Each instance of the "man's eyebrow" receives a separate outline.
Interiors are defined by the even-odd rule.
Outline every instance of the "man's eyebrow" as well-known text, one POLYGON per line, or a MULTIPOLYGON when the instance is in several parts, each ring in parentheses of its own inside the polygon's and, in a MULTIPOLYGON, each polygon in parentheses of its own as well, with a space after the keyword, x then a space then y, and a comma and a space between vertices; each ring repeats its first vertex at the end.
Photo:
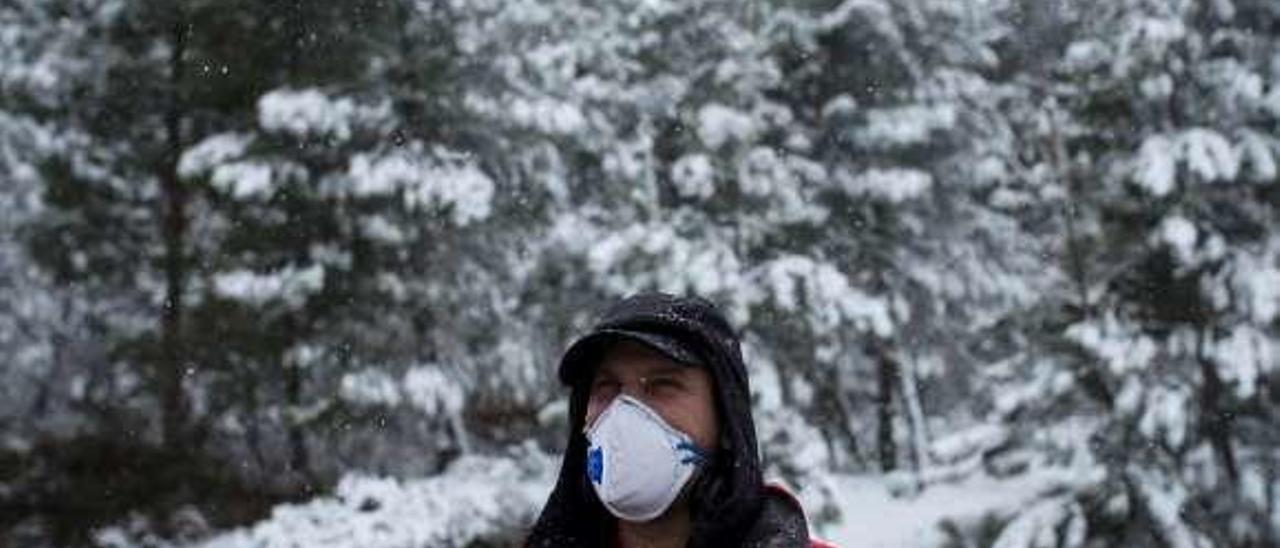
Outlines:
POLYGON ((592 381, 600 379, 616 379, 617 375, 610 369, 602 366, 598 368, 592 376, 592 381))

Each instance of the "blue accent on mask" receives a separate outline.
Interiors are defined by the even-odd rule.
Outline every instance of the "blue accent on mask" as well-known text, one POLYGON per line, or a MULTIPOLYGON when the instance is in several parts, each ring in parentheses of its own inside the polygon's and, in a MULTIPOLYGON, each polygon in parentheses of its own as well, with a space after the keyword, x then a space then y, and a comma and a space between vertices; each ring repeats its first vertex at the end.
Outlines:
POLYGON ((589 478, 593 483, 600 484, 602 480, 603 462, 603 455, 601 447, 593 447, 588 451, 587 458, 587 473, 589 478))
POLYGON ((681 463, 686 464, 690 463, 703 464, 708 458, 706 452, 692 443, 684 441, 678 443, 674 448, 678 451, 684 451, 689 453, 682 458, 681 463))

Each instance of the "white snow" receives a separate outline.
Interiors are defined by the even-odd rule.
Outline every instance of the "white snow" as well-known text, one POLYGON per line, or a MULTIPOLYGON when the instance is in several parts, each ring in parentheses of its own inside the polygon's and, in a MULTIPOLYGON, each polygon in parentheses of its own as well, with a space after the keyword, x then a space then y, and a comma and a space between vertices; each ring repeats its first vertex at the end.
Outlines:
POLYGON ((776 188, 789 186, 795 183, 778 153, 771 148, 765 147, 755 147, 742 157, 737 170, 739 188, 746 194, 756 196, 767 196, 776 188))
POLYGON ((852 286, 847 277, 832 265, 799 255, 787 255, 763 264, 757 274, 778 306, 787 311, 798 310, 802 304, 810 310, 810 318, 818 332, 829 332, 840 327, 846 321, 882 336, 889 336, 896 330, 890 316, 889 305, 884 299, 868 295, 852 286), (807 300, 803 304, 800 300, 801 294, 807 300))
POLYGON ((871 109, 866 110, 866 122, 854 135, 855 141, 862 146, 875 149, 881 149, 923 144, 928 141, 934 132, 948 130, 954 127, 958 120, 957 108, 945 102, 935 104, 909 105, 900 107, 871 109))
POLYGON ((235 198, 242 199, 267 195, 272 188, 273 172, 272 166, 264 163, 251 161, 222 164, 214 167, 210 182, 214 187, 229 193, 235 198))
POLYGON ((481 542, 497 533, 514 534, 516 539, 531 525, 553 481, 558 463, 526 446, 521 454, 510 457, 465 456, 454 462, 444 474, 424 479, 405 481, 354 474, 342 478, 333 495, 298 504, 281 505, 274 509, 271 518, 251 527, 224 533, 199 545, 204 548, 294 548, 298 547, 361 548, 415 548, 425 546, 465 546, 472 542, 481 542))
POLYGON ((1280 85, 1276 85, 1273 81, 1271 89, 1262 99, 1262 108, 1274 118, 1280 119, 1280 85))
MULTIPOLYGON (((1218 131, 1206 128, 1191 128, 1172 134, 1155 134, 1146 138, 1138 151, 1133 168, 1133 180, 1155 196, 1164 196, 1173 190, 1180 165, 1185 167, 1187 174, 1193 176, 1196 182, 1211 183, 1234 180, 1238 175, 1250 146, 1257 149, 1257 145, 1242 144, 1239 149, 1218 131)), ((1254 169, 1268 169, 1264 158, 1254 169)), ((1256 154, 1250 152, 1250 158, 1258 158, 1256 154)))
POLYGON ((1083 546, 1086 528, 1083 510, 1080 505, 1068 496, 1050 498, 1040 501, 1024 512, 1002 530, 992 548, 1079 548, 1083 546), (1060 537, 1059 529, 1063 529, 1060 537))
POLYGON ((404 374, 403 391, 406 400, 416 408, 427 413, 437 413, 442 412, 453 414, 462 411, 465 390, 438 366, 428 365, 412 368, 404 374))
POLYGON ((1162 221, 1159 231, 1161 239, 1171 247, 1176 257, 1184 264, 1191 264, 1197 237, 1197 229, 1193 223, 1180 215, 1172 215, 1167 217, 1162 221))
POLYGON ((708 157, 702 154, 690 154, 682 157, 674 163, 671 169, 672 173, 672 179, 681 195, 687 197, 705 199, 711 197, 715 190, 715 176, 714 169, 708 157))
POLYGON ((383 215, 376 215, 361 219, 362 234, 374 240, 390 244, 399 244, 405 241, 407 236, 404 230, 389 221, 383 215))
POLYGON ((1139 499, 1146 507, 1164 544, 1172 548, 1209 548, 1214 544, 1187 525, 1182 517, 1182 507, 1188 497, 1185 487, 1178 484, 1173 484, 1157 473, 1131 464, 1126 470, 1126 475, 1135 489, 1139 499))
POLYGON ((370 368, 355 372, 344 374, 341 379, 339 389, 339 395, 345 401, 362 405, 381 405, 390 407, 398 405, 402 400, 400 387, 394 378, 383 370, 375 368, 370 368))
POLYGON ((437 148, 428 151, 418 143, 383 154, 356 154, 351 158, 348 170, 349 190, 355 196, 383 195, 403 191, 406 204, 414 208, 448 208, 456 225, 466 225, 486 218, 490 215, 495 188, 495 182, 480 169, 468 155, 437 148))
POLYGON ((1234 386, 1236 394, 1241 400, 1246 400, 1256 393, 1260 381, 1275 368, 1277 355, 1274 347, 1275 339, 1247 324, 1234 326, 1226 337, 1213 341, 1210 345, 1208 352, 1213 358, 1223 380, 1234 386))
POLYGON ((1008 439, 1009 433, 1004 427, 994 424, 982 424, 972 427, 941 435, 933 440, 928 451, 937 462, 946 463, 957 462, 974 454, 996 446, 1008 439))
POLYGON ((947 537, 939 526, 944 519, 960 523, 972 523, 989 514, 1004 518, 1012 517, 1063 485, 1071 485, 1083 481, 1093 481, 1092 472, 1066 469, 1038 469, 1019 476, 999 479, 980 474, 955 483, 934 485, 914 496, 895 497, 886 486, 883 478, 875 476, 831 476, 837 486, 836 497, 842 516, 839 522, 828 528, 818 530, 819 534, 841 546, 867 548, 927 548, 943 546, 947 537))
POLYGON ((1129 16, 1122 26, 1124 32, 1118 37, 1119 51, 1112 56, 1112 61, 1117 64, 1117 72, 1127 72, 1140 61, 1150 59, 1154 60, 1163 58, 1169 50, 1186 37, 1189 31, 1187 25, 1177 17, 1154 17, 1142 15, 1129 16))
MULTIPOLYGON (((1001 415, 1006 416, 1025 406, 1033 407, 1042 402, 1046 396, 1055 396, 1072 388, 1074 383, 1069 374, 1063 373, 1050 359, 1027 362, 1027 377, 1003 387, 992 395, 996 409, 1001 415)), ((1008 361, 996 363, 996 367, 1006 375, 1012 367, 1019 367, 1008 361)))
POLYGON ((263 129, 291 134, 297 137, 331 137, 340 141, 350 140, 356 128, 382 119, 390 113, 385 105, 371 107, 359 105, 351 98, 344 97, 332 98, 317 89, 309 88, 300 90, 280 89, 265 93, 258 101, 258 123, 263 129))
POLYGON ((1173 93, 1174 85, 1173 80, 1166 74, 1159 74, 1159 75, 1144 79, 1140 83, 1139 88, 1143 96, 1149 100, 1156 100, 1166 98, 1173 93))
POLYGON ((237 270, 216 275, 213 280, 213 286, 215 293, 223 297, 258 304, 274 299, 281 299, 292 305, 297 305, 309 294, 317 291, 323 287, 324 279, 324 267, 317 263, 304 268, 298 268, 291 265, 273 272, 261 273, 245 270, 237 270))
POLYGON ((1252 68, 1236 59, 1218 59, 1205 63, 1200 69, 1205 80, 1214 82, 1214 86, 1223 98, 1235 104, 1250 107, 1258 105, 1263 98, 1263 93, 1265 86, 1263 77, 1252 68))
POLYGON ((1251 180, 1258 182, 1268 182, 1274 180, 1280 171, 1277 166, 1277 154, 1280 149, 1280 142, 1274 137, 1250 130, 1241 131, 1239 147, 1242 163, 1248 166, 1251 180))
POLYGON ((1163 196, 1167 194, 1173 189, 1176 172, 1176 159, 1174 143, 1167 137, 1162 135, 1154 135, 1146 139, 1139 149, 1134 178, 1135 182, 1157 196, 1163 196))
POLYGON ((1106 314, 1102 318, 1073 325, 1067 329, 1066 336, 1074 340, 1094 352, 1113 373, 1120 375, 1147 367, 1149 361, 1156 356, 1157 347, 1150 337, 1130 330, 1112 314, 1106 314))
POLYGON ((1086 39, 1071 43, 1067 48, 1062 62, 1065 67, 1078 72, 1088 72, 1104 65, 1111 55, 1111 48, 1105 43, 1099 40, 1091 39, 1086 39))
POLYGON ((929 173, 913 169, 889 168, 887 169, 871 169, 852 177, 842 178, 841 183, 846 192, 854 196, 867 196, 893 203, 899 203, 925 195, 933 186, 933 178, 929 173))
POLYGON ((848 93, 841 93, 827 102, 820 110, 822 117, 827 119, 850 115, 857 110, 857 103, 848 93))
POLYGON ((543 98, 536 100, 518 98, 512 100, 507 109, 511 121, 551 134, 570 135, 575 133, 587 126, 587 119, 578 107, 571 103, 553 98, 543 98))
POLYGON ((643 193, 653 188, 646 185, 651 182, 656 163, 653 157, 653 140, 651 136, 646 134, 630 140, 621 140, 612 145, 604 160, 604 167, 607 173, 624 181, 635 181, 645 183, 641 185, 635 185, 633 189, 637 198, 647 195, 643 193))
POLYGON ((1244 308, 1248 313, 1250 318, 1258 325, 1265 325, 1280 317, 1280 239, 1272 239, 1265 248, 1263 253, 1245 252, 1235 253, 1233 259, 1235 270, 1232 274, 1230 282, 1235 293, 1244 299, 1244 308))
POLYGON ((618 294, 625 294, 648 286, 672 292, 695 291, 701 294, 712 295, 734 288, 742 290, 741 295, 752 293, 745 278, 744 267, 727 242, 716 239, 691 239, 679 234, 672 223, 661 221, 631 225, 621 229, 610 231, 578 218, 560 219, 554 231, 556 243, 583 253, 588 267, 608 291, 618 294), (621 270, 637 262, 653 266, 651 271, 639 277, 621 275, 621 270))
POLYGON ((349 164, 348 173, 351 180, 351 193, 355 196, 363 197, 391 193, 401 186, 416 180, 423 172, 423 159, 406 153, 394 153, 383 155, 360 153, 351 157, 349 164))
MULTIPOLYGON (((531 526, 554 483, 560 459, 527 445, 510 456, 464 456, 438 476, 406 481, 355 474, 344 477, 333 495, 298 504, 276 506, 270 518, 250 527, 228 531, 197 545, 203 548, 291 548, 301 546, 340 548, 414 548, 420 546, 461 546, 502 534, 517 541, 531 526)), ((1010 524, 1009 536, 1052 523, 1067 523, 1074 531, 1077 512, 1057 493, 1064 487, 1099 481, 1098 470, 1083 468, 1036 468, 1022 475, 996 479, 980 473, 954 482, 937 484, 910 496, 895 496, 882 476, 819 474, 806 478, 797 493, 804 502, 815 534, 843 546, 872 548, 941 547, 947 536, 939 526, 945 519, 966 527, 989 515, 1006 520, 1028 509, 1032 511, 1010 524), (840 515, 835 521, 819 526, 817 502, 828 497, 840 515)), ((812 457, 821 462, 820 451, 812 457)))
POLYGON ((1237 11, 1232 0, 1212 0, 1208 3, 1212 6, 1214 14, 1220 21, 1227 22, 1232 20, 1236 15, 1237 11))
POLYGON ((727 143, 734 142, 745 143, 750 141, 754 136, 757 130, 756 124, 751 116, 739 110, 720 104, 712 103, 701 108, 698 113, 698 121, 697 132, 703 143, 710 149, 716 149, 727 143))
POLYGON ((1217 131, 1203 128, 1193 128, 1184 131, 1180 137, 1183 149, 1183 154, 1190 173, 1197 175, 1204 181, 1209 182, 1234 180, 1238 174, 1241 160, 1240 155, 1227 139, 1217 131))
POLYGON ((762 213, 769 223, 823 223, 827 218, 828 212, 814 194, 828 185, 825 167, 795 155, 783 154, 771 147, 757 146, 739 157, 736 169, 737 182, 740 190, 747 195, 767 200, 770 206, 762 213))
POLYGON ((817 28, 826 31, 838 28, 847 24, 857 15, 875 25, 877 30, 882 34, 881 38, 897 41, 901 40, 900 34, 894 24, 890 3, 880 0, 844 0, 839 5, 825 13, 817 23, 817 28))
POLYGON ((179 160, 178 169, 179 174, 185 178, 194 177, 209 171, 213 168, 243 155, 251 142, 251 137, 235 133, 226 133, 211 136, 185 151, 179 160))
POLYGON ((1146 403, 1138 423, 1138 429, 1148 439, 1164 439, 1171 447, 1180 448, 1186 440, 1188 420, 1186 412, 1192 400, 1191 396, 1180 388, 1155 385, 1145 389, 1146 403))
POLYGON ((401 378, 397 378, 383 369, 369 368, 343 375, 339 384, 339 393, 343 400, 356 404, 391 407, 406 404, 428 415, 440 413, 453 414, 460 412, 463 406, 465 390, 438 365, 422 365, 409 368, 401 378))

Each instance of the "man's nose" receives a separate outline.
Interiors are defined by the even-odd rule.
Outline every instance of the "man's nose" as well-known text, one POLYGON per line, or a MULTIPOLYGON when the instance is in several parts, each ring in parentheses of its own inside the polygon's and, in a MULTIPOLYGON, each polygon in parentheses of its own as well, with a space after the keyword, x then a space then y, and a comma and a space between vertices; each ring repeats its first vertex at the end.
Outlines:
POLYGON ((649 379, 642 376, 621 383, 619 393, 628 395, 641 400, 649 394, 649 379))

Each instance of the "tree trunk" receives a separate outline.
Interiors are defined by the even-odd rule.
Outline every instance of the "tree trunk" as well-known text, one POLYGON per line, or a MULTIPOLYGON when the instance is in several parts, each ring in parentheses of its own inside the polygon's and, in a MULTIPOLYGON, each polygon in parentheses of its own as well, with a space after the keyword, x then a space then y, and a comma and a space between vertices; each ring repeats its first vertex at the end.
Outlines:
MULTIPOLYGON (((1045 145, 1046 154, 1058 178, 1067 192, 1067 199, 1062 211, 1065 231, 1066 265, 1076 297, 1076 320, 1087 320, 1093 316, 1093 307, 1089 295, 1090 276, 1085 242, 1077 224, 1083 195, 1080 179, 1071 167, 1065 141, 1058 127, 1055 114, 1050 110, 1047 117, 1050 124, 1050 142, 1045 145)), ((1114 396, 1105 381, 1106 376, 1094 362, 1086 360, 1075 373, 1078 380, 1092 398, 1111 409, 1114 404, 1114 396)))
POLYGON ((777 360, 773 360, 778 384, 780 402, 783 406, 790 407, 794 404, 795 398, 792 387, 788 379, 789 372, 785 366, 777 360))
POLYGON ((183 385, 184 369, 181 348, 183 300, 186 278, 184 251, 187 226, 186 211, 186 195, 179 178, 177 166, 183 145, 180 132, 184 105, 181 90, 185 69, 185 53, 187 42, 187 24, 180 10, 176 7, 171 29, 172 50, 169 65, 168 99, 166 107, 165 120, 167 152, 160 179, 163 223, 162 228, 164 249, 162 262, 166 287, 162 313, 161 347, 158 377, 161 391, 163 443, 170 450, 182 449, 187 416, 187 403, 183 385))
MULTIPOLYGON (((63 372, 68 361, 67 356, 69 341, 62 328, 54 329, 49 338, 52 351, 50 367, 47 373, 39 378, 35 396, 28 414, 28 424, 38 424, 48 411, 53 394, 55 384, 63 379, 63 372)), ((63 326, 67 325, 67 314, 63 313, 63 326)), ((69 307, 64 305, 64 311, 69 307)))
POLYGON ((298 412, 301 406, 302 380, 301 367, 293 363, 287 363, 284 368, 285 378, 285 394, 286 406, 289 411, 286 415, 286 427, 289 446, 289 467, 291 472, 298 474, 305 482, 310 483, 312 478, 309 466, 310 461, 303 426, 298 412))
POLYGON ((461 412, 461 410, 447 410, 449 426, 452 433, 459 452, 462 455, 470 454, 472 450, 470 440, 466 430, 461 412))
MULTIPOLYGON (((1270 517, 1277 516, 1277 481, 1280 480, 1280 476, 1277 472, 1278 463, 1274 451, 1271 457, 1267 458, 1263 470, 1264 497, 1265 501, 1263 507, 1264 515, 1270 517)), ((1264 520, 1265 528, 1264 538, 1276 538, 1280 533, 1280 521, 1270 519, 1264 520)))
POLYGON ((929 467, 928 446, 928 434, 918 390, 914 358, 902 363, 899 378, 900 395, 910 433, 911 453, 915 470, 918 474, 922 474, 929 467))
POLYGON ((887 472, 897 469, 896 455, 897 451, 894 433, 893 393, 896 382, 895 377, 899 375, 898 365, 889 355, 888 350, 877 345, 875 355, 878 362, 878 395, 877 399, 878 417, 878 450, 882 471, 887 472))
POLYGON ((1233 419, 1230 413, 1223 409, 1222 398, 1225 392, 1225 386, 1218 373, 1213 359, 1205 355, 1204 348, 1205 328, 1200 328, 1197 347, 1197 359, 1202 377, 1199 398, 1202 433, 1209 441, 1232 486, 1239 486, 1239 472, 1233 447, 1231 443, 1233 419))
POLYGON ((247 408, 245 415, 247 423, 245 434, 246 447, 253 460, 255 469, 253 471, 254 477, 267 477, 267 460, 263 454, 261 442, 262 436, 262 429, 260 417, 260 404, 257 380, 249 367, 241 372, 240 388, 245 399, 247 408))
MULTIPOLYGON (((834 427, 842 438, 846 447, 856 464, 865 465, 862 453, 857 440, 857 436, 852 424, 854 416, 854 408, 843 385, 840 381, 838 371, 833 368, 828 371, 827 383, 831 388, 831 397, 835 410, 834 427)), ((838 464, 837 460, 832 460, 832 464, 838 464)))

